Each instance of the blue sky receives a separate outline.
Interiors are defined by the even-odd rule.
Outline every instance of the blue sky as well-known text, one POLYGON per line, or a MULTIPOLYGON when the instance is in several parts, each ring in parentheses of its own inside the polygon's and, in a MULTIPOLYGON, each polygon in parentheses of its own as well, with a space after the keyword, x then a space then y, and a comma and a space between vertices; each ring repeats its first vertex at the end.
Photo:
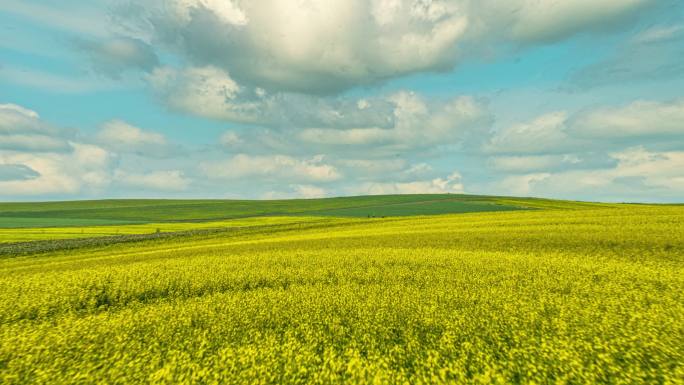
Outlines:
POLYGON ((684 3, 673 0, 513 0, 504 2, 489 0, 310 0, 306 1, 246 0, 95 1, 3 0, 0 11, 0 200, 88 199, 118 197, 282 198, 405 193, 462 193, 533 196, 584 200, 682 202, 684 195, 684 3))

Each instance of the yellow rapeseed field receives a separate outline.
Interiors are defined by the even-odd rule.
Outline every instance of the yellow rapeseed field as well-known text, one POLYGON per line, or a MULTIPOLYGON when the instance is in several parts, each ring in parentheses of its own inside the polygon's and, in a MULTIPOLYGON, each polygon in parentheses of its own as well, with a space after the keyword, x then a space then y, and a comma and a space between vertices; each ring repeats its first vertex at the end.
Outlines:
POLYGON ((684 210, 683 206, 591 208, 579 210, 534 210, 417 217, 279 220, 261 217, 234 231, 191 234, 187 236, 0 257, 0 384, 293 384, 316 383, 433 384, 437 383, 476 384, 684 384, 684 210))

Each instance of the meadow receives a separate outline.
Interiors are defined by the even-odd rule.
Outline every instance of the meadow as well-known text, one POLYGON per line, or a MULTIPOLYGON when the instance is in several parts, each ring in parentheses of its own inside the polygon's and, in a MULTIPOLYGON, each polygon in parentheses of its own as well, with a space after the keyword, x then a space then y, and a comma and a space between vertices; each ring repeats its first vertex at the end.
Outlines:
POLYGON ((0 204, 0 217, 43 218, 42 226, 50 225, 49 217, 74 218, 74 226, 0 228, 5 245, 0 247, 0 384, 155 384, 302 384, 306 383, 471 384, 684 384, 684 206, 624 205, 444 195, 342 198, 333 200, 264 202, 227 209, 233 201, 119 201, 29 204, 0 204), (148 221, 134 224, 82 224, 85 220, 148 221), (17 242, 27 245, 50 243, 51 247, 12 251, 17 242), (84 239, 101 239, 96 243, 72 243, 84 239), (118 242, 124 234, 142 237, 118 242), (178 210, 180 222, 172 222, 174 210, 178 210), (369 208, 385 214, 371 216, 369 208), (170 237, 157 237, 157 229, 170 237))

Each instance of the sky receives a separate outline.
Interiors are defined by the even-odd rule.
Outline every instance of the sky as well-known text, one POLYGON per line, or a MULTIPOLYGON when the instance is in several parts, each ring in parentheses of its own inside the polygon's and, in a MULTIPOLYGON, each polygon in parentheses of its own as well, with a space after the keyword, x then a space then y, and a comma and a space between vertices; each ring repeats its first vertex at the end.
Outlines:
POLYGON ((463 193, 624 202, 684 202, 684 2, 677 0, 153 0, 144 1, 2 0, 0 4, 0 201, 18 201, 120 198, 306 198, 374 194, 463 193))

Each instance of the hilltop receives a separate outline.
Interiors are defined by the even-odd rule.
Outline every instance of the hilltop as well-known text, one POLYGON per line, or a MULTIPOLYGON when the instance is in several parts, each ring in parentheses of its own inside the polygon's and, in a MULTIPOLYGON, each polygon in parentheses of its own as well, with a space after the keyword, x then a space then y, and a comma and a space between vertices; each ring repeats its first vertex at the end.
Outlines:
POLYGON ((153 222, 211 221, 264 216, 315 216, 338 217, 384 217, 523 210, 536 209, 573 209, 617 206, 612 204, 526 198, 454 194, 419 194, 415 195, 391 195, 346 197, 311 199, 271 200, 182 200, 160 199, 130 199, 11 203, 0 203, 0 227, 25 227, 70 226, 148 223, 153 222))

